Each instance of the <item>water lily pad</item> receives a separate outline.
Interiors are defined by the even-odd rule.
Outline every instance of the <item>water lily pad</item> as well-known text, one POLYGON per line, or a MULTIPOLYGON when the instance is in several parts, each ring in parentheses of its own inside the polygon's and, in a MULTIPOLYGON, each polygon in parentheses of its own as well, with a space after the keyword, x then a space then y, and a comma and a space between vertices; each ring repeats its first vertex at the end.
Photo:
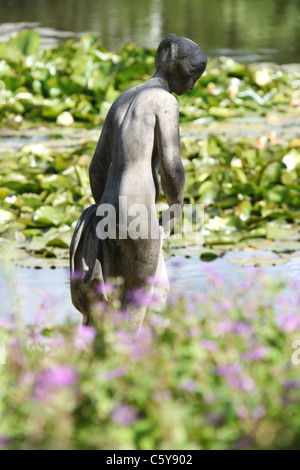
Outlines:
POLYGON ((59 226, 65 218, 65 215, 64 208, 59 206, 55 207, 45 205, 36 211, 33 217, 33 220, 37 225, 42 226, 48 226, 50 225, 59 226))
POLYGON ((231 263, 237 264, 241 266, 274 266, 286 263, 290 260, 289 259, 283 258, 274 258, 266 256, 253 256, 255 257, 248 258, 244 258, 240 257, 236 258, 231 258, 227 260, 231 263))

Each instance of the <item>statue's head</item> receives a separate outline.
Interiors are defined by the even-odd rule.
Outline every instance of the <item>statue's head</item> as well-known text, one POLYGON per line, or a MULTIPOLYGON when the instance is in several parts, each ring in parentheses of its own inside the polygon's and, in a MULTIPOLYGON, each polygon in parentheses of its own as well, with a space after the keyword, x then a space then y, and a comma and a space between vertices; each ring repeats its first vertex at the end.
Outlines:
POLYGON ((204 72, 206 68, 207 62, 206 56, 199 46, 189 39, 170 34, 162 40, 158 47, 155 60, 156 71, 163 75, 171 85, 171 91, 179 95, 188 89, 192 89, 194 85, 204 72))

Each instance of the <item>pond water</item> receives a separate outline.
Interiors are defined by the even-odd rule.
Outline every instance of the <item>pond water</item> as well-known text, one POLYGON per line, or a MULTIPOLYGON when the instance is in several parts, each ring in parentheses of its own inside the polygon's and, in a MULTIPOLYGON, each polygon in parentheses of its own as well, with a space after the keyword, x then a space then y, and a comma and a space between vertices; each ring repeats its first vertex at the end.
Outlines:
MULTIPOLYGON (((22 268, 10 265, 2 265, 0 272, 0 296, 1 300, 0 315, 0 322, 9 320, 12 310, 26 323, 33 324, 46 310, 47 316, 52 325, 62 323, 67 319, 79 324, 81 320, 81 315, 73 306, 71 302, 69 288, 68 269, 36 269, 22 268)), ((205 294, 210 287, 210 271, 217 273, 224 279, 225 290, 233 291, 235 284, 247 278, 254 278, 258 280, 268 276, 274 279, 284 279, 288 282, 300 280, 300 257, 291 258, 286 264, 274 266, 265 266, 258 268, 243 267, 232 263, 228 260, 238 257, 248 257, 262 255, 266 255, 274 258, 278 258, 275 253, 257 251, 253 252, 241 251, 229 251, 222 257, 210 263, 202 261, 198 258, 186 258, 178 256, 169 258, 166 263, 171 287, 170 295, 174 294, 181 294, 190 298, 194 293, 205 294)), ((286 294, 291 298, 296 297, 299 293, 288 287, 286 294)))
POLYGON ((123 45, 133 41, 139 46, 156 47, 161 38, 172 32, 180 36, 189 37, 198 43, 209 56, 227 55, 243 61, 273 61, 279 63, 299 63, 300 27, 299 29, 300 4, 299 0, 250 0, 87 0, 0 0, 0 40, 19 26, 3 25, 7 23, 29 22, 40 28, 46 42, 49 46, 55 37, 54 29, 63 33, 56 33, 61 38, 69 37, 67 31, 79 33, 84 32, 92 32, 98 35, 103 45, 112 50, 118 49, 123 45))

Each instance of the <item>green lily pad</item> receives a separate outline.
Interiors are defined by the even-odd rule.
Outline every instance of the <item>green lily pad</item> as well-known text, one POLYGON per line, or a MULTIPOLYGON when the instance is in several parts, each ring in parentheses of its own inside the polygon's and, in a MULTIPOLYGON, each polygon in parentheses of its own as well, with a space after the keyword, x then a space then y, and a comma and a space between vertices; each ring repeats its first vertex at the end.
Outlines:
POLYGON ((293 252, 299 250, 300 250, 300 241, 288 241, 290 240, 275 241, 271 242, 266 240, 249 240, 249 246, 251 246, 259 250, 266 251, 272 251, 280 253, 281 252, 285 253, 288 252, 293 252))
POLYGON ((42 226, 52 226, 50 225, 58 226, 62 223, 65 218, 65 212, 63 207, 59 206, 54 207, 45 205, 36 211, 33 217, 33 220, 37 225, 42 226))
POLYGON ((290 260, 289 259, 283 258, 275 258, 264 256, 253 256, 255 257, 248 258, 244 258, 240 257, 236 258, 231 258, 227 260, 231 263, 237 264, 241 266, 256 266, 254 267, 263 266, 274 266, 286 263, 290 260))

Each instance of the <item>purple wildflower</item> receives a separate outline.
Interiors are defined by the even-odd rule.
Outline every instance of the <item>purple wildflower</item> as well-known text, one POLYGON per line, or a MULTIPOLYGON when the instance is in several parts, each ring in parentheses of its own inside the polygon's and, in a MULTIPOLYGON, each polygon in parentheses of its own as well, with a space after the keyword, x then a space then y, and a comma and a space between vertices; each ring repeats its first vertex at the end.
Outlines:
POLYGON ((246 322, 240 321, 235 323, 233 329, 236 334, 243 336, 248 335, 252 333, 252 327, 248 324, 246 322))
POLYGON ((6 436, 2 435, 0 435, 0 448, 6 448, 11 446, 13 441, 12 440, 12 439, 6 436))
POLYGON ((233 326, 233 324, 231 320, 224 318, 226 319, 221 320, 216 326, 216 330, 219 335, 223 335, 232 330, 233 326))
POLYGON ((241 391, 250 392, 255 390, 256 386, 255 381, 250 377, 245 377, 241 378, 237 376, 233 375, 231 376, 227 376, 226 379, 227 384, 231 387, 241 391))
POLYGON ((157 327, 155 326, 166 328, 170 327, 170 319, 169 319, 157 314, 151 314, 149 317, 149 322, 152 326, 157 327))
POLYGON ((118 330, 115 335, 117 340, 128 352, 130 356, 132 361, 137 361, 141 359, 146 356, 149 350, 150 345, 153 339, 153 334, 149 327, 144 325, 141 330, 138 336, 133 336, 132 332, 122 330, 118 330))
POLYGON ((205 294, 199 294, 197 293, 193 295, 193 301, 202 305, 203 304, 207 304, 209 301, 209 297, 205 294))
POLYGON ((207 422, 213 425, 219 426, 224 423, 224 417, 222 414, 215 412, 210 412, 206 417, 207 422))
POLYGON ((147 280, 148 280, 148 283, 154 286, 163 287, 167 285, 166 280, 158 277, 150 276, 149 276, 147 280))
POLYGON ((265 347, 257 347, 250 351, 245 352, 242 357, 246 362, 255 361, 259 361, 265 358, 268 352, 268 349, 265 347))
POLYGON ((182 380, 180 384, 180 389, 185 391, 194 392, 198 390, 199 388, 199 386, 196 381, 195 381, 191 379, 184 379, 186 380, 182 380))
POLYGON ((128 368, 125 366, 121 366, 107 371, 102 374, 102 380, 105 381, 109 381, 118 378, 122 377, 128 373, 128 368))
POLYGON ((248 408, 243 404, 239 404, 236 408, 236 414, 239 419, 245 419, 248 415, 248 408))
POLYGON ((118 287, 114 284, 110 282, 105 282, 97 285, 95 289, 98 294, 101 295, 108 295, 115 291, 117 288, 118 287))
POLYGON ((122 403, 115 406, 111 413, 111 419, 117 423, 119 423, 125 425, 131 425, 135 423, 138 419, 139 414, 137 409, 134 408, 128 405, 122 403))
POLYGON ((70 279, 73 280, 82 280, 84 276, 84 272, 80 270, 75 270, 75 271, 70 273, 70 279))
POLYGON ((215 308, 218 313, 225 313, 232 309, 233 307, 233 303, 231 300, 227 299, 223 300, 222 301, 215 304, 215 308))
POLYGON ((55 367, 46 369, 41 372, 38 376, 36 382, 35 390, 35 394, 36 398, 40 400, 44 400, 48 398, 54 390, 61 389, 71 387, 76 383, 78 377, 76 371, 72 367, 62 364, 60 364, 55 367))
POLYGON ((285 380, 284 387, 288 389, 300 388, 300 380, 287 380, 286 382, 285 380))
POLYGON ((78 326, 76 329, 74 337, 74 347, 78 350, 85 350, 89 349, 93 342, 97 333, 97 331, 94 327, 84 326, 78 326))
POLYGON ((187 335, 190 337, 197 337, 201 336, 202 332, 202 328, 201 330, 200 326, 194 326, 190 328, 187 331, 187 335))
POLYGON ((127 293, 127 298, 130 303, 135 307, 139 307, 143 306, 148 307, 153 303, 159 300, 158 296, 149 292, 148 292, 143 289, 138 287, 134 289, 127 293))
POLYGON ((218 375, 226 377, 240 374, 242 372, 243 368, 240 364, 226 364, 218 366, 215 369, 215 375, 218 375))
POLYGON ((206 350, 211 352, 215 352, 219 349, 219 345, 215 342, 207 339, 202 339, 201 342, 202 347, 206 350))
POLYGON ((264 406, 260 405, 259 405, 255 407, 252 413, 252 416, 254 419, 256 421, 263 417, 266 413, 266 410, 264 406))
POLYGON ((281 332, 287 333, 295 331, 299 326, 299 319, 295 314, 292 314, 285 316, 279 320, 279 328, 281 332))

